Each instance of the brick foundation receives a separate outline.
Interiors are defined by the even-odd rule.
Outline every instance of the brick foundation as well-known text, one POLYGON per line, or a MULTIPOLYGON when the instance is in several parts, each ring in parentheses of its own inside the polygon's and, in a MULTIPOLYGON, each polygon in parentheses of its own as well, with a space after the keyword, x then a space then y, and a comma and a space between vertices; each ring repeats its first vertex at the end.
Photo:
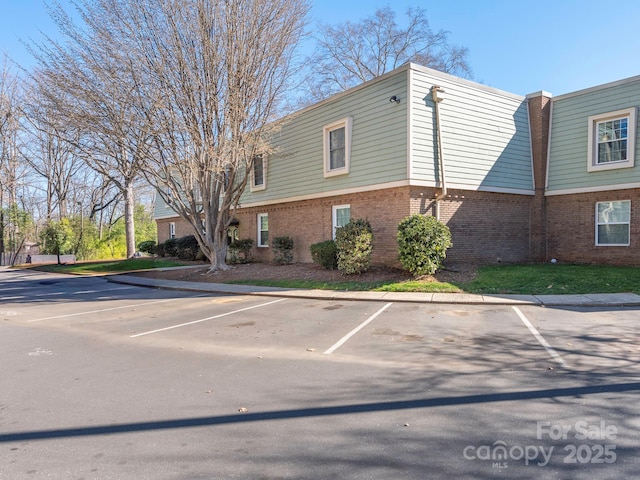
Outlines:
MULTIPOLYGON (((260 207, 243 208, 234 215, 239 221, 239 238, 257 239, 257 214, 269 214, 269 237, 288 236, 294 240, 294 262, 311 262, 310 245, 332 238, 332 207, 336 205, 349 204, 351 208, 351 219, 364 218, 371 222, 374 237, 373 264, 398 266, 396 237, 398 222, 413 213, 437 215, 450 227, 454 246, 447 253, 447 263, 476 263, 525 262, 529 260, 529 221, 532 196, 456 190, 451 190, 445 198, 436 203, 437 192, 434 188, 403 187, 260 207)), ((255 260, 266 262, 273 261, 273 250, 269 247, 254 247, 252 254, 255 260)), ((159 242, 168 238, 169 220, 158 220, 159 242)), ((177 237, 191 233, 185 222, 175 219, 177 237)))
POLYGON ((549 257, 565 262, 629 265, 640 265, 640 189, 623 190, 566 195, 548 196, 546 201, 547 209, 548 249, 549 257), (631 200, 630 246, 619 247, 615 246, 595 246, 596 210, 596 201, 631 200))
POLYGON ((438 215, 451 231, 453 246, 447 253, 447 263, 456 263, 488 264, 504 262, 508 263, 529 261, 530 212, 533 196, 458 190, 449 190, 446 197, 438 200, 434 189, 425 189, 413 188, 412 193, 411 213, 438 215))

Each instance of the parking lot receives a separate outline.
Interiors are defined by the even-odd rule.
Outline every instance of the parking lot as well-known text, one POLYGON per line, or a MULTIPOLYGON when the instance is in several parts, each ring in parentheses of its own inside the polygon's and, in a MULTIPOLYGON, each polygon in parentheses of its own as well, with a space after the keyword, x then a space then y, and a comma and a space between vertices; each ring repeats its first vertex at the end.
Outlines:
POLYGON ((0 450, 5 461, 0 478, 152 478, 156 479, 237 478, 629 478, 640 476, 640 341, 638 308, 543 308, 536 306, 489 305, 485 306, 230 296, 143 288, 112 283, 101 277, 82 278, 0 270, 0 365, 0 450))

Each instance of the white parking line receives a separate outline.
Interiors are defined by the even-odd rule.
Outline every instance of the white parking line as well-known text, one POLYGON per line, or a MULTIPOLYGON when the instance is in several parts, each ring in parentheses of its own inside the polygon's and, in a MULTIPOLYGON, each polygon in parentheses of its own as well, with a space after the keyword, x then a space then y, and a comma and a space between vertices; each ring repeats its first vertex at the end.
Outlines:
MULTIPOLYGON (((62 315, 47 317, 36 319, 28 320, 27 323, 41 322, 41 321, 65 318, 110 311, 121 309, 131 308, 148 305, 168 302, 180 300, 184 298, 195 298, 193 297, 182 297, 180 298, 175 298, 165 299, 154 301, 136 304, 131 304, 127 305, 96 310, 79 312, 75 313, 62 315)), ((194 297, 200 297, 206 295, 198 295, 194 297)))
POLYGON ((372 321, 389 307, 393 304, 392 303, 388 303, 357 327, 343 337, 336 343, 334 345, 324 352, 324 354, 328 355, 332 353, 358 332, 372 321))
POLYGON ((142 336, 148 335, 174 329, 192 325, 238 313, 249 310, 258 308, 287 300, 285 298, 280 299, 257 305, 252 306, 229 312, 205 318, 193 321, 175 325, 163 328, 141 333, 129 336, 131 338, 136 338, 142 336))
POLYGON ((512 307, 519 317, 538 341, 545 349, 553 359, 563 367, 568 367, 564 361, 551 345, 550 345, 525 316, 518 307, 514 306, 512 307))
POLYGON ((73 292, 71 293, 74 295, 86 294, 95 293, 104 293, 108 292, 121 290, 134 289, 139 288, 135 286, 123 286, 121 287, 117 287, 108 289, 98 290, 84 290, 73 292))

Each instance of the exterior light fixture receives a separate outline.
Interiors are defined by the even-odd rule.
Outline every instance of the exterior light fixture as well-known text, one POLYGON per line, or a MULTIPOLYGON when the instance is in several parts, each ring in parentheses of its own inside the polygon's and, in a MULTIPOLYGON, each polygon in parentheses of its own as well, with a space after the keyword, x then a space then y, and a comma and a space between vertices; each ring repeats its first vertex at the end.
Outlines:
POLYGON ((434 102, 434 103, 438 103, 442 101, 446 98, 445 90, 441 87, 437 85, 434 85, 431 90, 432 98, 434 102))
POLYGON ((390 97, 389 101, 390 103, 394 103, 399 104, 400 102, 400 98, 398 96, 394 95, 395 96, 390 97))

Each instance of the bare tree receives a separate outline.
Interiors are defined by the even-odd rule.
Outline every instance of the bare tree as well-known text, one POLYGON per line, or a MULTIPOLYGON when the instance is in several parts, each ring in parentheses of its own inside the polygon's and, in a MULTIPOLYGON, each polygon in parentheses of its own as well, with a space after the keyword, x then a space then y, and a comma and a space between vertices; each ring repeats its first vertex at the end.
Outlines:
POLYGON ((136 71, 140 97, 147 99, 141 109, 153 120, 155 152, 147 161, 145 175, 157 187, 158 195, 192 226, 197 240, 213 270, 226 268, 226 234, 247 182, 254 157, 270 153, 269 138, 279 125, 275 118, 290 74, 294 50, 302 33, 308 8, 306 0, 196 0, 188 2, 176 0, 157 0, 152 2, 128 2, 125 18, 129 19, 126 36, 136 42, 129 50, 140 54, 136 71))
POLYGON ((424 8, 409 8, 406 13, 408 23, 404 28, 397 24, 395 11, 387 6, 376 10, 373 15, 354 23, 349 21, 336 25, 326 25, 321 27, 315 52, 307 61, 313 71, 309 78, 310 93, 314 99, 319 100, 379 76, 408 62, 416 63, 448 73, 466 77, 472 74, 467 60, 468 50, 464 47, 453 46, 448 43, 449 32, 442 30, 435 32, 431 29, 424 8))
POLYGON ((74 142, 68 142, 66 138, 73 138, 74 134, 60 116, 58 112, 53 110, 37 90, 31 89, 23 106, 26 137, 27 141, 22 151, 22 157, 33 170, 35 174, 44 180, 46 187, 46 219, 51 221, 56 211, 58 219, 67 218, 69 210, 68 206, 69 196, 76 198, 72 191, 73 185, 72 180, 85 167, 74 144, 78 142, 76 138, 74 142))
POLYGON ((0 253, 5 253, 7 245, 5 241, 8 237, 10 248, 15 255, 17 251, 18 237, 20 232, 16 215, 19 211, 18 198, 26 173, 24 167, 19 161, 20 111, 20 88, 21 84, 17 76, 11 70, 6 55, 0 65, 0 253))
POLYGON ((82 134, 77 146, 86 154, 86 162, 119 187, 125 198, 125 220, 128 240, 133 232, 133 182, 141 170, 171 207, 190 224, 203 251, 210 260, 212 269, 226 268, 226 232, 245 186, 256 155, 270 153, 269 137, 279 127, 275 117, 288 81, 294 49, 302 33, 308 7, 307 0, 148 0, 71 0, 83 22, 78 27, 58 4, 54 5, 53 16, 66 39, 64 46, 51 40, 34 50, 41 74, 35 77, 51 106, 82 134))
POLYGON ((55 110, 69 128, 57 131, 57 135, 64 135, 63 140, 74 145, 87 165, 118 187, 124 199, 124 214, 127 258, 133 256, 136 249, 134 221, 135 185, 141 178, 141 165, 148 156, 152 138, 150 131, 150 117, 138 114, 137 86, 133 83, 135 67, 127 53, 129 49, 128 39, 113 34, 121 32, 120 26, 109 22, 122 22, 122 18, 114 18, 107 14, 117 11, 119 0, 81 0, 70 2, 75 6, 82 23, 78 26, 59 4, 55 4, 50 13, 65 38, 64 44, 51 40, 32 49, 40 67, 32 77, 43 94, 47 109, 55 110))

